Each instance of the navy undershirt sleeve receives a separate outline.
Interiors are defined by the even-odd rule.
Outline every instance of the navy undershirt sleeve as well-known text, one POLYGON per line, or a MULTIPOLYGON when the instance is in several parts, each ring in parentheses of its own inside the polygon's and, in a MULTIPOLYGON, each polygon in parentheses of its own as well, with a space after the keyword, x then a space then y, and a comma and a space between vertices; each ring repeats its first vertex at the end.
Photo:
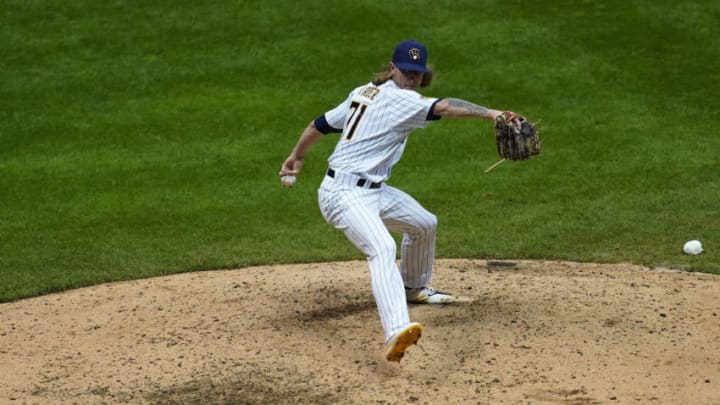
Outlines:
POLYGON ((427 121, 432 121, 441 119, 442 117, 438 115, 434 114, 434 110, 437 103, 443 99, 444 98, 440 98, 434 102, 429 110, 428 114, 426 118, 427 121))
POLYGON ((323 134, 334 133, 341 133, 343 129, 338 129, 333 127, 329 125, 324 115, 322 115, 315 119, 314 124, 316 128, 323 134))

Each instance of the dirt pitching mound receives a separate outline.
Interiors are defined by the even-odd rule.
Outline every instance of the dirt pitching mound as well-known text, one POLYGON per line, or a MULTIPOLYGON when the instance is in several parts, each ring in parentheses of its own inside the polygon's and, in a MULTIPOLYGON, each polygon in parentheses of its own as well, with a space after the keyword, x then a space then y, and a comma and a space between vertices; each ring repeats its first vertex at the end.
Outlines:
POLYGON ((411 319, 426 325, 423 337, 398 365, 382 359, 383 338, 365 261, 262 267, 193 273, 97 286, 0 305, 0 403, 127 403, 188 404, 347 403, 616 404, 720 404, 720 276, 624 266, 556 262, 498 262, 478 260, 438 260, 433 286, 460 294, 462 303, 444 306, 410 306, 411 319))

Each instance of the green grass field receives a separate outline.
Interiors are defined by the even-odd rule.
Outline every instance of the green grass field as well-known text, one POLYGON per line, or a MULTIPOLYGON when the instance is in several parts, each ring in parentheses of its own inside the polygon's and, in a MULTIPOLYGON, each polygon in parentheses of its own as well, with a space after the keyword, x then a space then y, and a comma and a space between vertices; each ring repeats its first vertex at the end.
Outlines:
POLYGON ((361 255, 320 217, 315 192, 337 137, 330 136, 313 149, 296 190, 281 189, 276 173, 306 123, 342 100, 353 87, 367 81, 390 57, 395 43, 411 37, 427 44, 437 77, 426 95, 464 98, 492 108, 515 110, 542 122, 545 151, 530 162, 505 163, 486 176, 482 171, 497 160, 490 122, 444 120, 414 134, 390 182, 410 193, 439 217, 438 257, 517 258, 632 263, 720 273, 720 176, 718 172, 720 90, 720 3, 711 1, 553 2, 551 6, 529 2, 481 1, 379 3, 374 1, 339 2, 332 8, 324 1, 112 1, 5 0, 0 15, 0 302, 97 283, 189 271, 274 263, 358 259, 361 255), (702 239, 707 252, 693 257, 682 254, 681 247, 689 239, 702 239))

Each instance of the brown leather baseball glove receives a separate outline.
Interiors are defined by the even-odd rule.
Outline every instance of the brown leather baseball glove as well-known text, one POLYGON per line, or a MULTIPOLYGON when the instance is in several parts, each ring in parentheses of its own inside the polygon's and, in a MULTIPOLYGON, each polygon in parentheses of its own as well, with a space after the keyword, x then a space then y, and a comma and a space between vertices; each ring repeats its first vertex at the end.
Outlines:
POLYGON ((507 111, 497 117, 495 124, 496 141, 498 152, 501 158, 509 160, 525 160, 540 153, 542 149, 542 145, 539 136, 539 131, 534 123, 530 122, 523 116, 513 112, 507 111))

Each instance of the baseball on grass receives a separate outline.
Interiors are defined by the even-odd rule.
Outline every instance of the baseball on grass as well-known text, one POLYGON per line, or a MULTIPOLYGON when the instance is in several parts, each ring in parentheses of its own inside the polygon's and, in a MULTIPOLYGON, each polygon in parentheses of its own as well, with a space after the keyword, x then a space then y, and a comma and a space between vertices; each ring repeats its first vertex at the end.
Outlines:
POLYGON ((294 186, 296 182, 296 177, 291 175, 284 175, 286 176, 282 176, 281 181, 282 185, 286 187, 294 187, 294 186))
POLYGON ((683 247, 683 252, 689 255, 698 255, 702 253, 703 252, 703 248, 701 242, 698 240, 691 240, 687 242, 686 242, 683 247))

